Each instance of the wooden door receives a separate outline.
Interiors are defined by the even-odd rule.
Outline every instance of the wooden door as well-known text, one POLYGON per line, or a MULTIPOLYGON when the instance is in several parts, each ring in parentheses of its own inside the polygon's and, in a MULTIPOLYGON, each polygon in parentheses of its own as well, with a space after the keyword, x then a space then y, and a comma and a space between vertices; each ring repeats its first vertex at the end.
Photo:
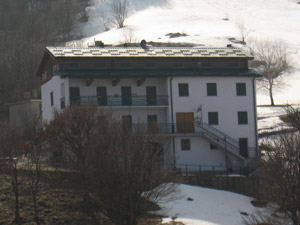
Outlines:
POLYGON ((194 131, 194 113, 192 112, 187 112, 185 113, 176 113, 177 133, 193 133, 194 131))

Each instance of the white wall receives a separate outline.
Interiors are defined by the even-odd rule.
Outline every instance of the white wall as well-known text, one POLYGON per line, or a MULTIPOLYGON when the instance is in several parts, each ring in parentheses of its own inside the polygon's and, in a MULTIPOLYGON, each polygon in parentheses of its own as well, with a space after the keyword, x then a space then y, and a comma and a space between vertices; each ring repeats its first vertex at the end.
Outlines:
MULTIPOLYGON (((58 76, 53 76, 52 79, 47 82, 41 86, 42 107, 42 117, 44 122, 50 121, 53 118, 55 110, 60 110, 61 96, 62 96, 61 89, 61 83, 66 83, 66 81, 65 81, 58 76), (54 102, 53 106, 51 106, 51 102, 50 95, 51 92, 53 92, 53 98, 54 102)), ((68 85, 65 85, 65 89, 66 87, 68 85)))
MULTIPOLYGON (((174 112, 173 110, 174 121, 176 124, 176 112, 192 112, 196 113, 198 106, 202 105, 202 113, 204 122, 208 123, 208 112, 218 112, 219 120, 219 125, 214 125, 214 127, 234 138, 237 140, 240 138, 248 138, 248 147, 256 147, 255 114, 256 109, 254 105, 253 98, 252 78, 246 77, 201 77, 179 78, 175 77, 172 82, 173 98, 173 104, 174 112), (188 83, 189 87, 189 97, 180 97, 178 90, 178 83, 188 83), (239 111, 247 111, 248 115, 248 125, 239 125, 237 113, 239 111), (217 96, 207 96, 207 90, 206 83, 217 83, 217 96), (246 96, 236 96, 236 83, 246 83, 246 96)), ((249 157, 254 157, 254 155, 249 155, 249 157)))

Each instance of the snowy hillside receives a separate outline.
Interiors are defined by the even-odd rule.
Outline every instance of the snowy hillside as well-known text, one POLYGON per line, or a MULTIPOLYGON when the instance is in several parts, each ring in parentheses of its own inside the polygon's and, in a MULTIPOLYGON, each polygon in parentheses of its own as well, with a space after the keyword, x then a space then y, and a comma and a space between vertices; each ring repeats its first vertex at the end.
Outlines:
MULTIPOLYGON (((240 37, 236 24, 243 23, 247 28, 252 30, 249 39, 258 38, 281 38, 288 42, 290 55, 293 60, 294 71, 287 76, 285 88, 275 93, 275 104, 299 103, 300 89, 297 84, 300 84, 300 41, 299 37, 300 33, 300 5, 296 4, 295 0, 182 0, 131 0, 131 8, 130 15, 125 22, 126 27, 122 29, 114 29, 114 28, 104 33, 101 24, 101 16, 108 16, 107 2, 103 4, 101 0, 94 0, 94 4, 89 10, 89 21, 82 30, 83 34, 88 37, 83 40, 85 46, 94 42, 94 40, 101 40, 106 44, 122 44, 129 34, 137 43, 143 39, 151 41, 175 43, 180 42, 192 43, 199 45, 222 47, 231 42, 227 38, 239 39, 240 37), (187 34, 187 36, 175 38, 171 38, 165 34, 178 32, 187 34)), ((270 104, 268 94, 258 91, 258 105, 270 104)), ((237 43, 236 46, 241 47, 237 43)))

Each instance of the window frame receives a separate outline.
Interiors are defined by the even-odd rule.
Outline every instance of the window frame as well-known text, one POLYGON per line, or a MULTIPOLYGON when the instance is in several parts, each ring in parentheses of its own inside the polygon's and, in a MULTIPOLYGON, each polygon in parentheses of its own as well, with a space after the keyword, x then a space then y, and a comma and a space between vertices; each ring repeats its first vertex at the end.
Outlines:
POLYGON ((206 84, 207 90, 207 96, 217 96, 217 83, 208 83, 206 84))
POLYGON ((239 111, 237 112, 238 120, 238 124, 241 125, 248 125, 248 112, 246 111, 239 111))
POLYGON ((189 97, 189 84, 187 83, 178 83, 178 93, 179 97, 189 97))
POLYGON ((181 139, 181 151, 191 151, 191 143, 190 139, 181 139))
POLYGON ((236 96, 246 96, 247 94, 246 87, 246 83, 236 83, 236 96))
POLYGON ((208 112, 208 124, 211 125, 219 125, 219 119, 218 112, 208 112), (215 115, 217 116, 215 118, 211 116, 215 115), (216 122, 212 120, 215 120, 216 118, 216 122))

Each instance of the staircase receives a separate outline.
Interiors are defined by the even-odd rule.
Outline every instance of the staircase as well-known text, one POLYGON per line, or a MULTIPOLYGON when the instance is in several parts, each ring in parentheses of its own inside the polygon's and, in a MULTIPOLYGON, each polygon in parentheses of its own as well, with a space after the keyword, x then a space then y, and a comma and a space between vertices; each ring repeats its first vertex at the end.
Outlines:
POLYGON ((240 153, 239 146, 239 142, 233 138, 206 123, 196 124, 190 124, 184 123, 186 124, 169 124, 161 126, 164 132, 168 134, 194 134, 199 135, 206 139, 207 140, 212 144, 236 156, 241 159, 245 159, 240 153))
POLYGON ((239 146, 239 142, 233 138, 224 133, 217 129, 205 123, 203 123, 199 125, 195 125, 195 133, 200 133, 202 137, 206 138, 210 143, 224 150, 229 152, 238 157, 241 159, 244 159, 244 157, 240 155, 239 146))

